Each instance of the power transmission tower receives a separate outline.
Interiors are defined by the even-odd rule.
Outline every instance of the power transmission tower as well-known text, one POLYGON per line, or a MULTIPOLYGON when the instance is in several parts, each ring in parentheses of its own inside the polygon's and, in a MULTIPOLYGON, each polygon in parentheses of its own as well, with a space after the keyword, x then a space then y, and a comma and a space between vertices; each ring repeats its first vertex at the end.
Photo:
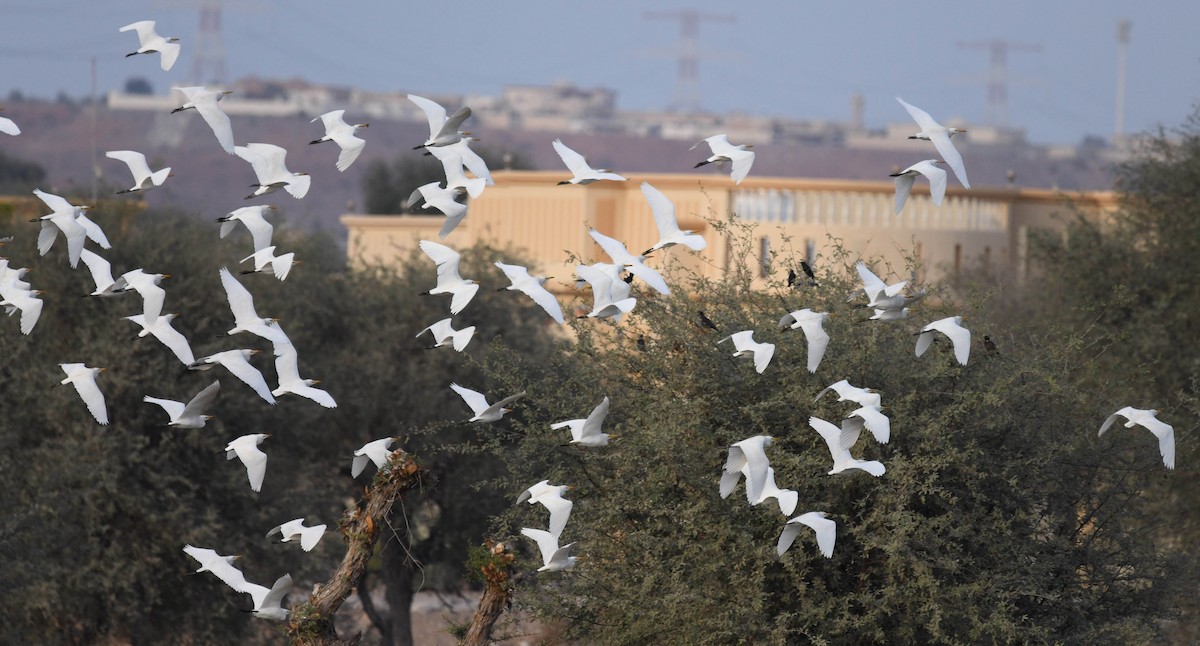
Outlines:
POLYGON ((192 81, 199 84, 222 84, 226 79, 227 69, 223 41, 221 35, 221 14, 222 8, 220 0, 206 0, 200 5, 199 27, 194 48, 193 63, 190 74, 192 81))
MULTIPOLYGON (((190 11, 199 9, 199 24, 194 43, 189 41, 184 44, 186 54, 193 57, 188 82, 194 84, 209 84, 220 85, 227 81, 226 57, 222 34, 222 16, 225 8, 221 0, 159 0, 152 5, 158 10, 190 11)), ((271 6, 250 0, 240 0, 229 9, 239 12, 270 11, 271 6)))
POLYGON ((987 49, 989 53, 989 65, 987 79, 988 112, 987 119, 993 126, 1008 126, 1008 89, 1010 78, 1008 71, 1008 54, 1010 50, 1018 51, 1041 52, 1041 46, 1036 44, 1024 44, 1001 39, 957 43, 958 49, 987 49))
POLYGON ((1128 50, 1130 39, 1131 21, 1127 19, 1121 19, 1117 25, 1118 55, 1117 68, 1116 107, 1115 118, 1114 141, 1123 137, 1125 128, 1125 112, 1126 74, 1128 50))
POLYGON ((669 20, 678 21, 680 26, 680 42, 676 51, 677 61, 676 81, 672 103, 668 106, 668 110, 674 112, 698 112, 701 108, 701 97, 699 81, 699 63, 701 56, 699 34, 700 21, 731 23, 736 21, 736 17, 732 15, 706 13, 685 8, 684 10, 644 12, 643 18, 649 20, 669 20))

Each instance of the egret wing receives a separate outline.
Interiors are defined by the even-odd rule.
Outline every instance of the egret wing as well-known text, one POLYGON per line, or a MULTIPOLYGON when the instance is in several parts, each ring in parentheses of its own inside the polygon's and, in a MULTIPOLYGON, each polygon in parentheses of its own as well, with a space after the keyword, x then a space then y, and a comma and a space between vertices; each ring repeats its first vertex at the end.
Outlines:
POLYGON ((942 127, 932 117, 929 113, 906 102, 901 97, 897 96, 896 99, 906 110, 918 125, 923 132, 934 130, 942 127))
POLYGON ((675 205, 660 191, 648 182, 642 182, 641 189, 651 209, 661 239, 680 232, 677 221, 675 205))
POLYGON ((1157 419, 1152 416, 1148 416, 1140 420, 1140 424, 1152 432, 1159 440, 1160 450, 1165 466, 1169 469, 1175 469, 1175 441, 1173 427, 1170 425, 1157 419))
POLYGON ((731 154, 731 178, 736 184, 740 184, 748 175, 755 160, 755 152, 738 149, 735 154, 731 154))
POLYGON ((197 101, 192 99, 197 111, 212 130, 222 148, 229 154, 234 154, 235 148, 231 122, 228 116, 219 106, 215 94, 211 94, 207 99, 197 101))
POLYGON ((869 300, 874 301, 878 294, 886 289, 887 285, 876 275, 870 270, 864 262, 861 261, 856 264, 856 268, 863 282, 864 290, 869 300))
POLYGON ((540 502, 550 511, 550 517, 548 528, 549 532, 557 539, 561 534, 569 518, 573 505, 572 501, 559 497, 543 497, 540 502))
POLYGON ((603 424, 608 414, 610 405, 610 400, 608 396, 605 396, 601 403, 592 411, 583 423, 578 439, 599 435, 603 424))
POLYGON ((180 411, 179 417, 188 417, 201 415, 212 406, 219 393, 220 387, 219 381, 215 381, 192 398, 180 411))
POLYGON ((33 193, 51 209, 54 213, 72 213, 74 208, 66 199, 60 196, 44 192, 38 189, 34 189, 33 193))
POLYGON ((411 94, 407 94, 408 99, 417 105, 424 113, 428 122, 430 131, 430 138, 437 134, 447 120, 446 110, 439 104, 426 98, 411 94))
POLYGON ((823 317, 812 317, 800 321, 801 328, 805 335, 808 344, 807 367, 811 373, 815 373, 826 351, 830 338, 823 328, 823 317))
POLYGON ((569 170, 577 177, 586 175, 592 173, 593 169, 589 166, 583 156, 567 146, 559 139, 555 139, 552 144, 555 150, 569 170))
POLYGON ((827 558, 831 558, 836 538, 836 522, 828 519, 820 512, 809 512, 800 516, 796 520, 814 530, 820 552, 827 558))
POLYGON ((927 178, 930 184, 931 198, 934 204, 939 207, 942 204, 947 185, 947 173, 943 170, 932 163, 918 165, 917 170, 927 178))
POLYGON ((139 152, 128 150, 118 150, 105 152, 106 157, 124 162, 129 168, 135 182, 140 183, 143 179, 152 173, 143 154, 139 152))
POLYGON ((156 398, 149 396, 144 396, 143 401, 155 404, 161 407, 169 416, 172 422, 178 419, 182 416, 185 409, 185 404, 172 400, 156 398))
POLYGON ((1134 409, 1127 406, 1110 415, 1101 426, 1099 430, 1098 436, 1102 436, 1112 425, 1120 417, 1125 417, 1128 419, 1134 409))
POLYGON ((489 407, 485 396, 481 393, 460 386, 452 382, 451 387, 468 405, 477 416, 489 407))
POLYGON ((544 564, 550 563, 558 549, 558 540, 556 536, 551 533, 546 531, 528 528, 521 528, 521 534, 534 540, 537 544, 543 560, 544 564))
MULTIPOLYGON (((86 233, 86 237, 92 240, 105 249, 110 249, 111 245, 101 228, 94 222, 81 212, 76 218, 76 220, 86 233)), ((79 249, 82 249, 83 239, 79 238, 79 249)), ((70 245, 73 241, 72 237, 68 236, 68 244, 70 245)), ((78 252, 72 254, 72 257, 78 259, 78 252)))
POLYGON ((953 144, 949 134, 943 130, 930 133, 930 141, 932 142, 944 161, 946 161, 964 187, 970 188, 963 161, 961 156, 953 144))
POLYGON ((261 487, 265 476, 265 471, 267 460, 267 455, 256 447, 252 445, 238 447, 235 452, 237 456, 244 465, 247 470, 247 474, 250 486, 253 491, 257 492, 261 491, 261 487))
POLYGON ((160 318, 150 329, 151 334, 172 352, 184 365, 189 365, 195 361, 195 357, 188 341, 183 335, 172 327, 169 321, 160 318))
POLYGON ((915 182, 915 173, 906 172, 898 175, 894 178, 895 192, 895 213, 900 214, 910 194, 912 187, 915 182))
POLYGON ((219 361, 236 377, 252 388, 259 396, 274 406, 276 402, 266 381, 262 374, 247 361, 239 355, 234 357, 226 356, 219 361))
POLYGON ((104 397, 95 380, 94 376, 89 378, 72 382, 79 395, 86 405, 89 411, 100 425, 107 425, 109 421, 104 397))

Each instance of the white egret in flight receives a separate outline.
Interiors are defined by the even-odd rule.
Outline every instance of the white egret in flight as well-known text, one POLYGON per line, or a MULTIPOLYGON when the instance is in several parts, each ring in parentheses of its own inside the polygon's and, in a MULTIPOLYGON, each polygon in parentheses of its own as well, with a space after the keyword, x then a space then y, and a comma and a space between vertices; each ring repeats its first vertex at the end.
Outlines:
POLYGON ((255 349, 236 349, 216 353, 199 359, 188 365, 188 370, 208 370, 218 365, 222 365, 236 377, 252 388, 263 399, 272 405, 277 404, 265 379, 261 373, 248 362, 250 357, 262 351, 255 349))
POLYGON ((652 211, 659 234, 659 241, 642 255, 648 255, 654 251, 675 245, 680 243, 696 252, 705 249, 707 245, 706 240, 700 235, 688 230, 681 230, 677 222, 675 205, 660 191, 647 182, 642 182, 641 189, 652 211))
POLYGON ((109 421, 104 397, 97 384, 96 379, 100 372, 104 372, 108 368, 96 368, 88 367, 82 363, 71 363, 67 364, 59 364, 67 377, 60 381, 60 385, 72 384, 90 412, 99 424, 107 425, 109 421))
POLYGON ((971 347, 971 335, 969 330, 962 326, 962 316, 952 316, 931 323, 925 326, 918 335, 915 352, 917 357, 922 356, 934 342, 934 332, 939 332, 945 335, 952 343, 955 356, 960 365, 967 365, 971 347))
POLYGON ((136 51, 126 54, 126 58, 141 54, 160 53, 160 66, 163 71, 169 71, 175 63, 179 55, 181 47, 178 43, 180 38, 174 37, 163 37, 157 34, 155 30, 156 22, 147 20, 135 22, 120 28, 118 32, 124 32, 132 30, 136 31, 139 39, 139 46, 136 51))
POLYGON ((551 424, 551 430, 557 430, 569 427, 572 437, 571 443, 583 446, 606 446, 609 442, 609 435, 602 432, 602 426, 608 414, 610 403, 609 397, 605 396, 601 403, 594 408, 587 418, 570 420, 551 424))
POLYGON ((327 133, 320 138, 310 141, 309 144, 317 144, 328 141, 334 141, 341 150, 336 166, 339 171, 343 172, 360 156, 366 141, 354 135, 359 129, 369 127, 368 123, 348 124, 344 121, 344 110, 334 110, 321 115, 311 120, 311 123, 321 119, 327 133))
POLYGON ((429 331, 435 340, 434 348, 442 347, 449 344, 458 352, 462 352, 471 340, 475 331, 475 326, 470 326, 456 331, 451 324, 452 319, 448 317, 432 324, 419 332, 416 336, 419 337, 429 331))
POLYGON ((962 158, 950 139, 952 135, 967 132, 957 128, 948 128, 939 124, 925 111, 904 101, 901 97, 897 96, 897 100, 908 112, 922 130, 908 138, 913 139, 922 139, 931 141, 943 159, 951 168, 964 187, 970 188, 962 158))
POLYGON ((936 165, 946 162, 932 159, 918 162, 899 172, 889 175, 894 178, 895 190, 895 213, 899 214, 907 200, 917 176, 922 174, 928 179, 930 186, 931 199, 935 206, 940 206, 943 201, 947 183, 947 173, 936 165))
POLYGON ((286 168, 285 159, 287 152, 284 148, 272 144, 262 143, 250 143, 245 146, 235 146, 235 154, 250 163, 259 182, 250 185, 256 189, 247 199, 271 193, 283 188, 296 199, 303 199, 311 186, 311 178, 307 173, 291 172, 286 168))
POLYGON ((588 164, 583 156, 567 146, 559 139, 555 139, 552 143, 554 149, 567 167, 572 172, 573 176, 570 180, 559 181, 559 185, 569 184, 584 185, 602 180, 625 181, 627 178, 606 169, 594 169, 588 164))
POLYGON ((181 107, 172 110, 171 114, 190 109, 196 109, 212 130, 223 149, 229 154, 234 154, 235 148, 231 122, 229 118, 218 104, 219 99, 228 94, 233 94, 230 90, 221 91, 209 90, 201 86, 192 87, 177 87, 173 88, 183 93, 187 99, 181 107))
POLYGON ((389 458, 392 452, 389 447, 397 439, 393 437, 388 437, 369 442, 354 452, 354 457, 352 463, 352 477, 357 478, 365 468, 368 463, 372 462, 376 465, 377 469, 382 468, 389 458))
POLYGON ((151 171, 146 160, 145 155, 139 152, 128 150, 106 151, 106 157, 124 162, 128 167, 133 177, 134 183, 131 188, 120 190, 116 194, 139 192, 162 185, 171 174, 171 168, 167 167, 157 171, 151 171))
POLYGON ((693 145, 689 150, 695 149, 703 144, 707 143, 711 150, 712 154, 709 158, 696 164, 693 168, 698 168, 707 164, 727 162, 731 163, 731 177, 736 184, 740 184, 748 174, 755 159, 755 153, 748 149, 754 146, 750 144, 732 145, 728 140, 726 134, 719 134, 707 138, 693 145))
POLYGON ((824 321, 829 317, 829 313, 823 312, 818 313, 806 308, 785 314, 778 323, 778 329, 802 329, 807 341, 807 368, 811 373, 815 373, 826 351, 830 338, 823 328, 824 321))
POLYGON ((730 335, 717 343, 732 340, 735 347, 734 357, 749 356, 753 357, 756 372, 762 374, 772 359, 775 349, 775 345, 770 343, 761 343, 753 341, 753 330, 746 330, 730 335))
POLYGON ((483 394, 460 386, 452 382, 451 389, 458 393, 473 411, 473 416, 467 421, 472 422, 494 422, 499 420, 511 410, 503 407, 525 396, 524 391, 503 399, 493 404, 489 404, 483 394))
POLYGON ((432 241, 422 240, 418 245, 430 259, 434 261, 437 267, 437 283, 434 288, 420 294, 425 295, 434 295, 448 293, 453 295, 450 307, 451 314, 458 314, 471 301, 480 287, 474 280, 461 278, 459 271, 461 255, 449 247, 432 241))
POLYGON ((570 556, 570 550, 574 543, 567 544, 560 547, 558 539, 554 534, 542 530, 527 528, 521 528, 522 535, 534 540, 537 544, 544 564, 538 571, 560 571, 572 569, 578 557, 570 556))
POLYGON ((197 394, 186 404, 172 400, 144 396, 143 401, 160 406, 168 415, 170 419, 167 425, 171 427, 195 429, 203 428, 212 416, 205 413, 211 406, 218 396, 220 387, 219 381, 215 381, 197 394))
POLYGON ((519 291, 527 295, 559 324, 565 323, 561 307, 556 299, 544 286, 548 278, 529 274, 527 268, 521 266, 505 264, 498 261, 494 264, 502 270, 511 283, 509 287, 501 288, 505 290, 519 291))
POLYGON ((241 436, 230 442, 225 448, 227 460, 232 460, 236 457, 242 462, 246 469, 250 486, 253 491, 259 492, 263 483, 267 461, 267 455, 259 449, 258 445, 271 435, 259 433, 241 436))
POLYGON ((1139 425, 1152 432, 1159 439, 1159 448, 1165 466, 1169 469, 1175 469, 1175 441, 1173 427, 1156 418, 1157 411, 1153 409, 1138 409, 1126 406, 1109 416, 1101 426, 1098 435, 1102 435, 1116 422, 1118 417, 1124 417, 1128 420, 1124 425, 1127 429, 1139 425))
POLYGON ((288 542, 298 539, 304 552, 311 551, 318 543, 323 536, 327 526, 323 524, 312 526, 304 526, 304 518, 298 518, 273 527, 266 535, 267 539, 278 534, 281 538, 281 542, 288 542))
POLYGON ((836 522, 828 519, 825 513, 816 511, 803 514, 787 521, 777 545, 777 555, 782 556, 791 546, 801 531, 801 524, 814 530, 820 553, 827 558, 831 558, 835 544, 836 534, 836 522))

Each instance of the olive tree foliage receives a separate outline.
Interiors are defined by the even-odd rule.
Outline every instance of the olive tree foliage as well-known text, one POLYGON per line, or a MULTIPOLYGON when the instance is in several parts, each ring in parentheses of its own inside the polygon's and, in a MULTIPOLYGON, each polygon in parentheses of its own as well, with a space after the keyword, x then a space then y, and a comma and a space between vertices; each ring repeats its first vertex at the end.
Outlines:
MULTIPOLYGON (((152 338, 136 339, 137 326, 120 318, 142 312, 140 298, 133 293, 106 299, 81 297, 95 287, 85 266, 70 269, 61 237, 45 257, 36 255, 37 224, 12 222, 13 241, 5 248, 12 267, 33 267, 26 279, 43 292, 44 312, 31 335, 21 336, 17 318, 4 318, 0 338, 5 390, 0 437, 0 492, 6 512, 0 532, 0 552, 4 553, 2 642, 11 643, 94 643, 109 638, 145 643, 183 634, 209 643, 245 639, 253 627, 236 608, 248 606, 213 578, 184 576, 196 566, 180 551, 186 543, 247 555, 242 563, 248 580, 270 584, 286 567, 262 536, 283 511, 263 504, 286 489, 275 469, 288 469, 287 440, 264 446, 273 456, 262 495, 250 492, 241 463, 226 463, 221 448, 240 434, 266 431, 287 412, 270 408, 242 384, 220 372, 186 373, 182 364, 152 338), (213 422, 203 430, 166 430, 163 410, 141 401, 144 395, 186 401, 216 378, 223 383, 213 422), (72 387, 55 387, 64 376, 57 364, 75 362, 108 369, 97 380, 107 402, 111 425, 97 425, 72 387)), ((104 229, 114 249, 96 251, 111 262, 115 274, 142 266, 149 272, 171 273, 164 312, 180 312, 174 326, 190 338, 197 356, 234 347, 261 347, 251 339, 216 339, 229 328, 230 317, 216 272, 224 261, 233 264, 244 255, 218 241, 215 226, 171 213, 136 214, 114 202, 97 206, 92 216, 104 229)), ((256 360, 256 365, 267 371, 269 362, 256 360)))
POLYGON ((15 193, 25 193, 28 186, 36 186, 45 179, 45 170, 36 163, 14 158, 0 151, 0 194, 15 193))
POLYGON ((386 643, 411 643, 408 607, 416 589, 459 591, 469 550, 485 539, 490 517, 508 505, 506 493, 479 486, 503 473, 503 463, 471 449, 496 434, 494 425, 466 423, 473 413, 449 385, 453 382, 495 398, 504 396, 486 370, 495 347, 503 347, 535 359, 546 356, 562 338, 549 329, 554 323, 524 295, 500 290, 509 284, 493 262, 524 262, 517 252, 480 246, 458 249, 462 255, 461 274, 480 283, 479 291, 464 311, 452 318, 455 329, 476 326, 475 336, 462 354, 449 347, 430 349, 434 342, 430 333, 414 338, 424 327, 449 316, 449 295, 420 296, 436 284, 435 265, 419 251, 404 260, 397 269, 369 268, 352 274, 352 280, 369 281, 375 288, 355 291, 356 299, 339 328, 326 334, 357 339, 336 362, 344 374, 360 370, 365 363, 375 367, 356 376, 345 375, 359 405, 339 416, 339 426, 346 430, 341 449, 348 465, 351 452, 368 441, 394 434, 430 477, 433 485, 407 494, 385 533, 393 540, 381 540, 380 555, 360 589, 359 599, 369 607, 371 590, 385 588, 388 608, 370 612, 386 643))
MULTIPOLYGON (((283 283, 268 274, 238 275, 238 261, 253 249, 244 229, 221 241, 215 224, 171 211, 143 212, 117 201, 98 204, 91 216, 105 229, 113 249, 95 251, 112 263, 114 275, 137 267, 168 275, 164 311, 180 313, 173 325, 190 340, 196 357, 239 347, 263 350, 251 360, 273 387, 277 381, 270 343, 250 334, 225 335, 234 324, 217 271, 227 265, 254 296, 259 315, 278 317, 298 351, 301 376, 319 379, 340 405, 332 410, 289 394, 272 407, 222 368, 191 373, 154 338, 136 339, 137 326, 120 318, 142 312, 141 300, 134 292, 110 298, 81 298, 95 287, 84 265, 70 270, 61 238, 44 258, 35 252, 38 225, 16 220, 7 225, 16 238, 5 248, 12 267, 34 267, 26 279, 45 292, 43 316, 30 336, 20 335, 18 317, 0 317, 0 375, 7 393, 0 401, 0 527, 1 643, 87 644, 119 639, 140 643, 259 643, 279 634, 279 625, 248 616, 249 595, 235 593, 210 574, 187 576, 199 566, 181 551, 186 543, 244 557, 236 563, 250 582, 266 585, 288 572, 297 584, 290 601, 303 600, 314 583, 326 580, 346 550, 336 521, 370 481, 367 475, 354 482, 348 474, 353 451, 369 440, 396 435, 439 483, 413 499, 426 516, 409 521, 413 508, 394 519, 382 551, 407 549, 417 560, 414 569, 441 565, 453 582, 469 547, 479 542, 498 503, 468 490, 473 480, 496 475, 477 462, 435 454, 412 429, 466 408, 447 387, 452 380, 485 390, 479 358, 498 337, 534 357, 552 342, 532 333, 533 309, 493 290, 499 279, 484 277, 485 287, 455 325, 476 324, 476 338, 462 355, 414 337, 421 328, 448 315, 448 298, 417 295, 435 283, 433 265, 414 256, 399 270, 346 271, 344 251, 326 237, 294 232, 277 225, 274 242, 303 261, 283 283), (162 409, 141 400, 146 395, 185 402, 216 379, 222 387, 206 429, 169 429, 162 409), (71 361, 108 369, 97 381, 107 401, 111 425, 97 425, 72 387, 54 387, 64 376, 57 364, 71 361), (270 457, 261 493, 251 492, 242 463, 225 460, 224 445, 248 433, 271 433, 260 447, 270 457), (302 515, 309 524, 328 523, 328 533, 311 553, 263 538, 269 528, 302 515), (474 506, 446 504, 445 500, 470 494, 474 506), (420 526, 419 538, 405 532, 420 526)), ((465 260, 463 270, 482 273, 497 251, 482 249, 465 260)), ((444 434, 470 443, 479 429, 461 424, 444 434)))
MULTIPOLYGON (((1193 349, 1200 327, 1196 314, 1200 309, 1200 192, 1200 114, 1198 110, 1178 128, 1161 131, 1144 141, 1135 157, 1118 168, 1115 187, 1121 200, 1115 213, 1099 222, 1082 217, 1071 219, 1062 235, 1043 235, 1033 239, 1034 278, 1026 288, 1013 292, 1019 298, 1011 310, 1036 322, 1087 328, 1095 341, 1088 349, 1096 368, 1079 376, 1115 394, 1108 406, 1113 410, 1125 405, 1159 410, 1159 418, 1175 427, 1177 443, 1176 462, 1183 477, 1164 479, 1151 495, 1182 516, 1174 531, 1163 538, 1191 552, 1193 560, 1200 531, 1194 472, 1197 455, 1192 438, 1200 417, 1200 355, 1193 349)), ((1192 641, 1200 634, 1200 608, 1194 607, 1183 627, 1192 641)))
MULTIPOLYGON (((367 167, 362 180, 365 213, 390 214, 413 211, 407 207, 407 201, 415 189, 436 180, 444 186, 446 179, 442 163, 434 157, 414 151, 407 151, 391 161, 373 160, 367 167)), ((491 170, 506 168, 519 170, 533 168, 532 163, 520 152, 476 146, 475 149, 491 170)))
POLYGON ((1121 198, 1115 214, 1098 222, 1080 217, 1071 220, 1064 235, 1039 235, 1031 246, 1037 271, 1033 289, 1050 297, 1030 300, 1040 306, 1043 318, 1089 324, 1118 343, 1106 351, 1105 364, 1118 373, 1137 365, 1152 366, 1154 379, 1145 381, 1141 395, 1152 398, 1171 397, 1181 391, 1194 391, 1193 381, 1200 372, 1200 356, 1184 349, 1182 342, 1200 332, 1194 311, 1200 302, 1200 208, 1200 114, 1195 112, 1180 128, 1148 138, 1133 159, 1118 167, 1115 187, 1121 198))
MULTIPOLYGON (((545 621, 562 624, 566 636, 592 643, 964 643, 997 642, 1129 643, 1149 640, 1176 611, 1190 567, 1153 540, 1173 519, 1141 497, 1148 486, 1168 478, 1152 436, 1119 430, 1096 439, 1114 393, 1078 387, 1075 374, 1089 368, 1088 333, 1065 329, 1052 337, 1016 337, 997 354, 985 351, 980 341, 988 329, 986 300, 954 296, 935 285, 906 321, 880 324, 844 301, 857 284, 853 258, 844 252, 817 259, 819 287, 787 288, 781 276, 764 289, 750 288, 757 267, 748 229, 732 218, 712 221, 744 261, 716 279, 690 275, 676 263, 668 275, 673 294, 659 297, 635 281, 638 306, 618 327, 588 319, 571 321, 579 340, 544 362, 512 353, 488 366, 505 391, 528 390, 508 430, 493 436, 489 448, 512 474, 492 484, 514 495, 540 480, 569 485, 574 507, 561 539, 581 558, 573 571, 536 573, 541 557, 519 527, 546 528, 547 514, 540 506, 516 505, 497 520, 496 536, 518 544, 527 555, 517 603, 545 621), (807 528, 781 559, 775 548, 786 518, 772 500, 752 508, 741 485, 727 500, 719 497, 718 483, 729 445, 757 434, 776 438, 768 453, 778 486, 799 492, 797 514, 824 510, 838 525, 833 558, 822 558, 807 528), (855 407, 818 392, 840 379, 881 391, 891 425, 891 442, 880 446, 865 432, 853 454, 885 463, 887 471, 880 479, 856 470, 832 476, 829 449, 809 424, 810 415, 837 423, 855 407), (975 333, 969 366, 958 366, 944 337, 917 359, 914 334, 927 322, 962 313, 975 333), (804 307, 828 312, 829 349, 815 375, 806 370, 806 342, 801 332, 775 329, 783 313, 804 307), (607 447, 579 447, 554 422, 584 417, 607 395, 612 402, 605 430, 615 436, 607 447), (757 340, 777 344, 773 361, 761 376, 721 338, 751 328, 757 340), (699 309, 722 329, 719 333, 699 325, 699 309)), ((773 257, 776 274, 799 265, 798 256, 773 257)), ((677 247, 661 256, 690 253, 677 247)))

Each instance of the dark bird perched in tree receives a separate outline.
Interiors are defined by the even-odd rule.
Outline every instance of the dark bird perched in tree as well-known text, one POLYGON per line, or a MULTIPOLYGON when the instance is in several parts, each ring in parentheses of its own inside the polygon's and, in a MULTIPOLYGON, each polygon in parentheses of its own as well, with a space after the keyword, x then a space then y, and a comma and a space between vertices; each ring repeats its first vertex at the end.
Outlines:
MULTIPOLYGON (((808 279, 808 283, 810 286, 817 287, 819 286, 815 278, 815 276, 809 264, 802 260, 800 262, 802 271, 808 279)), ((798 283, 799 277, 795 270, 789 268, 787 284, 789 288, 794 288, 798 283)))
POLYGON ((698 313, 700 322, 702 326, 720 332, 720 330, 701 309, 698 313))
POLYGON ((817 282, 813 271, 809 264, 806 261, 802 260, 800 262, 802 270, 809 280, 811 285, 815 287, 819 286, 817 282))
POLYGON ((983 340, 983 344, 986 351, 990 354, 1000 355, 996 346, 993 342, 988 335, 984 335, 983 340))
POLYGON ((639 336, 636 342, 637 347, 639 351, 646 352, 648 351, 644 335, 639 335, 639 336))

